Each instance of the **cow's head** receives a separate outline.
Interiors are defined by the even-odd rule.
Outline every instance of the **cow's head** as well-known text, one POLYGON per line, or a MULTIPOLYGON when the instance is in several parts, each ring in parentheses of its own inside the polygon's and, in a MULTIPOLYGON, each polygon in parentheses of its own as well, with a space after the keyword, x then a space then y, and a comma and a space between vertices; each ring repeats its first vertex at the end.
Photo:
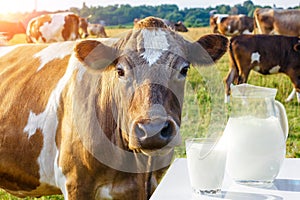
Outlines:
POLYGON ((88 35, 88 18, 85 18, 79 17, 79 31, 81 38, 85 38, 88 37, 89 33, 88 35))
POLYGON ((188 32, 188 30, 184 24, 183 25, 182 21, 178 21, 178 22, 174 24, 175 28, 176 31, 183 32, 188 32))
MULTIPOLYGON (((190 64, 195 65, 207 65, 218 59, 226 52, 228 40, 223 36, 219 35, 208 35, 201 37, 197 42, 190 42, 184 39, 166 26, 162 20, 152 17, 140 21, 136 24, 134 29, 121 39, 112 47, 107 46, 97 41, 88 40, 80 42, 75 49, 76 57, 87 66, 88 71, 93 72, 102 71, 101 86, 100 92, 111 90, 111 94, 106 94, 107 98, 113 102, 112 111, 117 128, 121 130, 121 136, 125 146, 130 150, 137 152, 142 152, 147 155, 153 155, 153 152, 159 153, 168 152, 175 146, 180 144, 181 140, 179 133, 184 92, 184 87, 187 74, 190 64)), ((100 97, 99 104, 109 102, 100 97)))

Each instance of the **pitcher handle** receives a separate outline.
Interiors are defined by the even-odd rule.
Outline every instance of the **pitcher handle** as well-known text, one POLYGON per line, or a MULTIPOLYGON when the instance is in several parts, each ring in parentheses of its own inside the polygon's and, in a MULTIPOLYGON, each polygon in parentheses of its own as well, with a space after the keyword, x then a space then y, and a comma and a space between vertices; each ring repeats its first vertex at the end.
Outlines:
POLYGON ((281 125, 285 138, 285 140, 287 139, 289 130, 288 121, 288 120, 285 108, 282 103, 278 102, 280 101, 275 100, 275 104, 279 111, 279 117, 281 125))

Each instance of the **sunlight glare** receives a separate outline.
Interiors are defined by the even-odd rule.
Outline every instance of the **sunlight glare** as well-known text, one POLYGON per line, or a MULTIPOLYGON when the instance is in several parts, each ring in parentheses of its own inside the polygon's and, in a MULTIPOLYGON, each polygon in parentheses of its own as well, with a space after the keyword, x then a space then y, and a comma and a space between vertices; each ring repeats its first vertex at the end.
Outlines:
POLYGON ((35 8, 35 0, 0 0, 0 14, 5 14, 19 12, 29 12, 34 10, 35 8))

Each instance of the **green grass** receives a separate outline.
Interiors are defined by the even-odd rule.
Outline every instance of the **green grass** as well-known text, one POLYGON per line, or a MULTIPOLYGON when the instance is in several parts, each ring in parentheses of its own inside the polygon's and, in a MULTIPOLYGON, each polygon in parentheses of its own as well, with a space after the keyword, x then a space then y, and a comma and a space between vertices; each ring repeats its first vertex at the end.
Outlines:
MULTIPOLYGON (((229 66, 229 60, 227 52, 217 63, 215 66, 203 68, 191 68, 188 75, 185 99, 183 110, 181 133, 183 141, 181 146, 175 148, 175 157, 185 157, 185 151, 184 140, 189 137, 201 137, 206 136, 208 132, 221 131, 225 125, 224 118, 228 116, 227 107, 219 102, 223 102, 224 94, 224 90, 219 88, 212 90, 209 85, 214 80, 213 84, 222 85, 222 79, 226 76, 229 66), (210 128, 209 124, 214 124, 215 130, 210 128)), ((292 90, 292 85, 288 77, 283 74, 264 76, 254 72, 251 72, 248 83, 261 86, 276 88, 278 89, 276 99, 283 103, 286 109, 288 117, 290 129, 286 147, 287 147, 287 152, 286 157, 300 157, 300 112, 300 105, 295 101, 286 104, 284 101, 292 90)), ((191 28, 188 33, 181 33, 186 37, 194 39, 198 39, 201 35, 209 33, 210 29, 208 28, 191 28)), ((53 196, 38 198, 26 198, 26 200, 58 200, 63 199, 61 195, 53 196)), ((117 29, 113 28, 107 30, 109 36, 117 35, 127 29, 117 29)), ((24 42, 25 38, 24 35, 19 35, 12 40, 9 44, 15 44, 24 42)), ((9 200, 17 200, 19 199, 0 191, 0 199, 9 200)))

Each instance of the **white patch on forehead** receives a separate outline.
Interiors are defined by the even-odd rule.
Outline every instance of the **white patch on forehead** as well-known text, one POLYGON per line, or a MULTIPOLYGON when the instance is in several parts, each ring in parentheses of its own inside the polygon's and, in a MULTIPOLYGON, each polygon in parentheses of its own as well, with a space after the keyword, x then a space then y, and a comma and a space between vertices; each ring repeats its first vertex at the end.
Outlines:
POLYGON ((55 144, 55 139, 58 123, 58 119, 57 112, 60 100, 61 94, 66 85, 70 79, 74 71, 79 68, 82 64, 78 62, 75 56, 71 56, 66 72, 63 76, 58 82, 55 88, 50 95, 48 102, 44 111, 38 114, 34 113, 31 110, 30 112, 27 123, 23 131, 28 134, 28 138, 35 134, 38 128, 42 132, 43 136, 43 147, 40 154, 38 158, 38 162, 40 166, 39 170, 40 176, 40 182, 58 186, 56 180, 55 181, 56 175, 60 174, 56 167, 54 170, 54 165, 56 161, 57 152, 58 150, 55 144))
POLYGON ((270 75, 271 74, 274 74, 278 73, 281 67, 277 65, 277 66, 274 67, 269 70, 270 75))
POLYGON ((42 35, 46 40, 46 42, 48 42, 54 39, 57 41, 63 41, 62 32, 65 22, 65 15, 67 14, 58 14, 56 15, 52 15, 50 24, 47 22, 42 25, 39 29, 39 30, 42 34, 42 35))
POLYGON ((150 66, 158 60, 163 53, 163 51, 167 51, 168 50, 170 45, 169 44, 167 39, 166 32, 163 31, 159 29, 157 30, 150 30, 144 29, 141 31, 143 36, 144 46, 145 52, 140 55, 148 62, 150 66))
POLYGON ((260 54, 257 52, 255 52, 251 54, 251 64, 255 62, 256 60, 259 64, 260 60, 260 54))
POLYGON ((61 59, 68 55, 70 55, 74 46, 74 42, 64 42, 60 43, 54 43, 50 44, 50 45, 34 55, 33 57, 35 58, 39 58, 41 62, 40 66, 38 67, 37 71, 41 70, 46 64, 55 59, 61 59))

